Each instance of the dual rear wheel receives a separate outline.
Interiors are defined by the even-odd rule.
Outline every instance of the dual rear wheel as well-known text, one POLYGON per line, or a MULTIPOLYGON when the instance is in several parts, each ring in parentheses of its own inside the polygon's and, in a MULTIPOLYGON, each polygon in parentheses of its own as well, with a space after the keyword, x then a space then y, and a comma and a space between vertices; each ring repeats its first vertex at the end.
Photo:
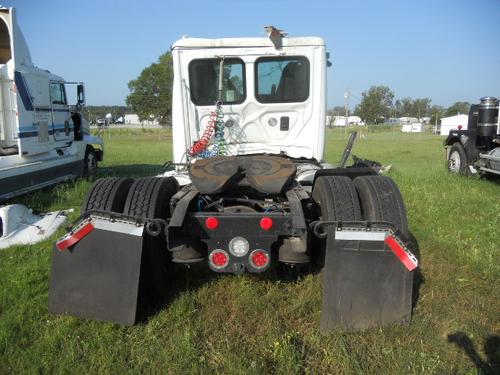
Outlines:
POLYGON ((179 187, 177 182, 174 178, 152 177, 141 178, 136 180, 129 178, 106 177, 96 181, 87 195, 82 206, 82 213, 92 210, 96 210, 117 213, 121 213, 130 216, 147 219, 167 219, 170 215, 169 204, 172 197, 177 191, 179 187))
POLYGON ((358 177, 353 180, 345 176, 323 176, 318 178, 315 183, 312 195, 314 200, 320 207, 322 220, 329 221, 360 221, 360 220, 389 222, 398 228, 403 238, 408 238, 408 225, 406 211, 400 191, 394 181, 390 177, 376 175, 358 177))

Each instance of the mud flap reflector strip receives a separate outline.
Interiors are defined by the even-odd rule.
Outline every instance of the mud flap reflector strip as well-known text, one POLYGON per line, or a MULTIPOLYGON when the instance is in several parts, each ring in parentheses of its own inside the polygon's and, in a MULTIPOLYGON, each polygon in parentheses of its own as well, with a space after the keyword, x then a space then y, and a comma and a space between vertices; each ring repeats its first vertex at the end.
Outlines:
POLYGON ((393 252, 408 270, 411 271, 415 269, 418 265, 418 261, 414 255, 393 235, 389 234, 384 241, 386 244, 393 252))
POLYGON ((95 228, 91 220, 85 220, 73 230, 63 237, 56 242, 56 246, 59 251, 63 251, 72 246, 89 234, 95 228))

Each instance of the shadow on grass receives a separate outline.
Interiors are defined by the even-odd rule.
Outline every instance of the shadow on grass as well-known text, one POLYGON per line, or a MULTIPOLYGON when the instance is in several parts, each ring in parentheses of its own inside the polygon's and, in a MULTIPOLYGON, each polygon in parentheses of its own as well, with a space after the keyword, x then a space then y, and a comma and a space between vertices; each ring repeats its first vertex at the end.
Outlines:
POLYGON ((500 374, 500 336, 496 335, 491 335, 486 338, 484 345, 484 351, 487 357, 485 361, 482 359, 476 350, 475 346, 471 339, 463 332, 459 331, 448 335, 448 342, 453 343, 459 348, 463 350, 481 373, 489 375, 500 374))
POLYGON ((168 275, 161 280, 153 280, 154 285, 140 286, 137 316, 137 324, 145 324, 150 319, 169 306, 181 294, 188 291, 195 291, 199 288, 220 275, 209 270, 206 262, 202 262, 189 265, 170 263, 168 266, 168 275))

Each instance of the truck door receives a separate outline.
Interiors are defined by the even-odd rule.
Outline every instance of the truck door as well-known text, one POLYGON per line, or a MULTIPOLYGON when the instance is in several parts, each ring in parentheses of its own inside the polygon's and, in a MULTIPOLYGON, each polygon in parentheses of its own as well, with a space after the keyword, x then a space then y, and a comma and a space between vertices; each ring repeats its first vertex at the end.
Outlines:
POLYGON ((68 142, 73 141, 73 131, 69 108, 67 101, 64 84, 61 82, 57 82, 51 81, 50 84, 51 110, 52 132, 54 140, 62 146, 68 142))

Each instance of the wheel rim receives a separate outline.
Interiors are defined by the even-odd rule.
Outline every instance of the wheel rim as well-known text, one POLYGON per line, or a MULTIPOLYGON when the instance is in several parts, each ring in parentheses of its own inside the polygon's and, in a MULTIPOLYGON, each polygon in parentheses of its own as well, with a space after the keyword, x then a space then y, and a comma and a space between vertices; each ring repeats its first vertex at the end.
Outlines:
POLYGON ((95 153, 89 152, 87 155, 87 161, 86 159, 87 165, 87 170, 89 174, 93 174, 97 168, 97 160, 94 154, 95 153))
POLYGON ((460 156, 458 152, 456 151, 454 151, 450 154, 448 164, 449 171, 453 172, 454 173, 458 173, 460 172, 461 162, 460 156))

